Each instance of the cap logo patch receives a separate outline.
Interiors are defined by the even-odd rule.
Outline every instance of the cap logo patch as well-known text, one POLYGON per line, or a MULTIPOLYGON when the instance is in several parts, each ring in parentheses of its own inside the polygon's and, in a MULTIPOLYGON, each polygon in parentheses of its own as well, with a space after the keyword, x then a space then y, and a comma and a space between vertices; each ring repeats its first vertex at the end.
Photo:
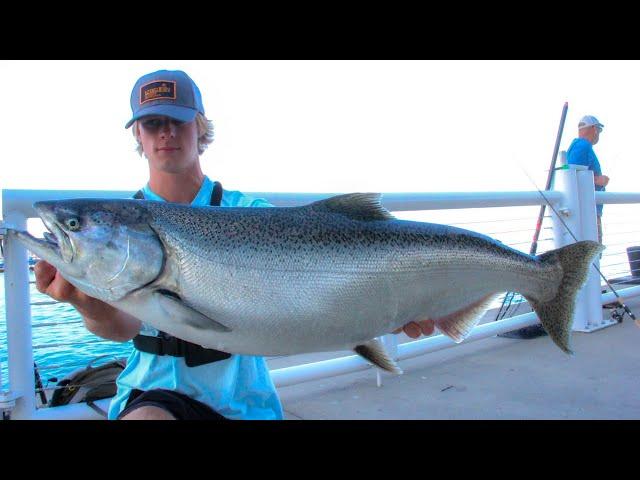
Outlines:
POLYGON ((140 87, 140 104, 143 104, 149 101, 161 99, 169 99, 176 100, 176 81, 171 81, 159 80, 144 85, 140 87))

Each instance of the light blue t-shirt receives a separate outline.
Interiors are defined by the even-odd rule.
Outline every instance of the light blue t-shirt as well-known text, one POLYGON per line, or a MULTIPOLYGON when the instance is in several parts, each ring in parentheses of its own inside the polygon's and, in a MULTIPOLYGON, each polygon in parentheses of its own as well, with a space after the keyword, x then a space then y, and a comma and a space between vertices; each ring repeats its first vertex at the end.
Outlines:
MULTIPOLYGON (((187 367, 183 357, 161 356, 139 351, 135 348, 128 359, 126 367, 117 380, 117 393, 111 402, 108 414, 108 419, 115 419, 123 409, 132 389, 147 390, 159 388, 180 392, 208 405, 218 413, 229 419, 283 419, 283 414, 281 404, 264 357, 240 355, 233 355, 228 359, 194 367, 187 367)), ((237 191, 224 190, 220 206, 233 207, 267 207, 271 206, 265 199, 253 199, 237 191)), ((214 184, 207 176, 191 205, 204 206, 209 205, 214 184)), ((146 200, 165 201, 146 185, 142 190, 146 200)), ((144 323, 140 333, 144 335, 158 335, 158 330, 144 323)))
MULTIPOLYGON (((570 164, 583 165, 588 167, 588 169, 593 171, 595 175, 602 175, 600 164, 591 144, 588 140, 581 138, 576 138, 571 143, 567 151, 567 163, 570 164)), ((603 204, 597 204, 597 215, 602 216, 603 204)), ((605 191, 605 187, 601 186, 595 185, 595 191, 605 191)))

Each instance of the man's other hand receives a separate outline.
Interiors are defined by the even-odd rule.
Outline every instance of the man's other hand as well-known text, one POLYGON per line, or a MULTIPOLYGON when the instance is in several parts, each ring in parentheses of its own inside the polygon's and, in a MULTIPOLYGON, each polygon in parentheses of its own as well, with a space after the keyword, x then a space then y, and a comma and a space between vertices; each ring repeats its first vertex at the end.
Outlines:
POLYGON ((417 338, 422 335, 429 336, 434 332, 435 328, 435 324, 433 320, 428 319, 416 322, 410 322, 403 326, 393 331, 394 334, 398 334, 403 331, 408 336, 412 338, 417 338))

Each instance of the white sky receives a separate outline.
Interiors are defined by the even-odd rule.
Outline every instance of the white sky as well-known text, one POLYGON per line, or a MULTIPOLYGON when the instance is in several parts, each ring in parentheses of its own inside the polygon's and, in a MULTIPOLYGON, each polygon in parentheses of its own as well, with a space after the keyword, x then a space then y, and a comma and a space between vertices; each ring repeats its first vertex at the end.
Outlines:
POLYGON ((130 115, 130 91, 139 76, 158 69, 183 69, 200 87, 207 116, 214 122, 216 139, 201 159, 205 173, 228 188, 246 191, 297 191, 320 192, 375 191, 470 191, 533 190, 532 184, 522 170, 523 165, 543 188, 565 100, 570 104, 560 149, 566 149, 576 134, 579 117, 589 113, 606 125, 595 151, 611 181, 608 191, 638 191, 639 167, 635 128, 640 107, 640 61, 0 61, 2 167, 0 188, 136 190, 147 181, 146 159, 138 157, 131 133, 123 128, 130 115))

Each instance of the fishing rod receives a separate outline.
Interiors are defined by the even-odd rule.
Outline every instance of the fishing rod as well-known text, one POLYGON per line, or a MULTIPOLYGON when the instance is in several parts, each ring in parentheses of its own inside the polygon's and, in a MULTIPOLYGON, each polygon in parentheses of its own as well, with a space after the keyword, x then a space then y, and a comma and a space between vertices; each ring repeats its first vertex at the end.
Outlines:
MULTIPOLYGON (((556 161, 558 154, 568 108, 568 102, 565 102, 562 110, 561 117, 554 147, 551 163, 546 182, 545 190, 550 190, 554 175, 556 161)), ((536 255, 539 236, 541 231, 546 205, 542 203, 539 213, 529 254, 536 255)), ((513 301, 516 292, 507 292, 504 298, 495 320, 500 320, 505 317, 513 301)))
MULTIPOLYGON (((545 191, 550 190, 554 175, 556 161, 565 121, 568 108, 568 102, 565 102, 563 109, 560 123, 550 167, 545 188, 545 191)), ((540 210, 530 251, 530 255, 535 255, 537 251, 537 246, 545 211, 546 205, 542 203, 540 210)))
MULTIPOLYGON (((627 305, 623 302, 620 296, 609 282, 595 263, 592 263, 592 265, 603 279, 607 285, 615 295, 618 303, 633 320, 635 321, 636 325, 640 327, 640 321, 638 321, 627 305)), ((574 240, 575 242, 579 241, 566 223, 561 216, 555 209, 544 193, 536 186, 534 181, 531 178, 525 170, 525 173, 533 183, 536 189, 547 203, 552 210, 568 232, 574 240)))
POLYGON ((48 402, 41 379, 36 363, 34 361, 34 369, 35 385, 36 391, 39 395, 43 406, 46 406, 48 402))

